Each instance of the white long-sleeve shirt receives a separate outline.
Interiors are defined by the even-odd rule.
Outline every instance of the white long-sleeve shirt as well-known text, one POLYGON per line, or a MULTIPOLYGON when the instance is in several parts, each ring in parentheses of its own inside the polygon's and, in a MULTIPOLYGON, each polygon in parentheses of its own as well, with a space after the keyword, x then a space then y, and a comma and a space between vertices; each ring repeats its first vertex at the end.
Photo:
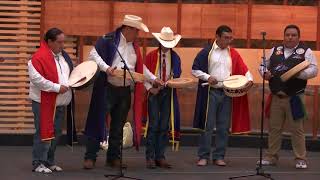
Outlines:
MULTIPOLYGON (((200 70, 192 70, 192 73, 195 77, 207 82, 210 76, 214 77, 217 81, 221 81, 216 84, 212 86, 215 88, 222 88, 223 86, 222 80, 223 81, 229 77, 232 73, 232 62, 231 57, 229 51, 229 47, 227 48, 221 49, 214 41, 213 45, 213 49, 211 53, 210 59, 210 63, 208 65, 208 73, 206 73, 200 70)), ((254 80, 250 72, 248 70, 245 75, 249 81, 250 81, 254 80)))
MULTIPOLYGON (((317 60, 314 54, 310 48, 308 48, 305 53, 305 60, 309 61, 310 63, 309 67, 299 72, 297 78, 306 80, 312 78, 316 77, 318 72, 317 64, 317 60)), ((284 47, 284 57, 287 58, 291 55, 296 47, 295 47, 291 49, 284 47)), ((274 51, 274 48, 272 48, 266 58, 266 61, 265 61, 267 69, 266 69, 267 71, 270 64, 270 58, 274 51)), ((259 70, 261 77, 263 76, 264 66, 262 60, 259 70)))
MULTIPOLYGON (((30 82, 30 86, 29 95, 30 99, 39 103, 41 102, 41 91, 54 92, 59 93, 60 88, 61 84, 68 87, 68 80, 70 72, 70 70, 68 64, 62 55, 62 53, 58 53, 60 54, 54 55, 54 57, 58 75, 59 83, 59 84, 46 79, 36 70, 32 64, 31 59, 28 63, 28 67, 30 82)), ((70 88, 68 91, 62 94, 58 94, 56 104, 56 106, 63 106, 67 105, 71 102, 72 96, 72 95, 70 88)))
MULTIPOLYGON (((130 71, 135 71, 135 67, 137 59, 134 48, 132 42, 127 42, 125 38, 121 32, 120 34, 120 41, 118 47, 119 52, 126 62, 130 71)), ((104 62, 104 61, 101 57, 97 52, 95 48, 96 47, 93 47, 89 54, 88 60, 91 60, 96 62, 100 70, 106 72, 106 71, 110 66, 104 62)), ((118 77, 110 76, 108 76, 108 82, 116 86, 123 86, 123 79, 118 77)), ((117 69, 121 69, 123 66, 123 62, 122 64, 121 59, 118 53, 116 53, 112 64, 112 67, 117 67, 117 69)), ((155 77, 148 69, 144 64, 143 66, 143 72, 147 80, 148 80, 152 81, 156 79, 156 75, 155 77)), ((128 86, 132 83, 131 80, 126 79, 126 86, 128 86)))

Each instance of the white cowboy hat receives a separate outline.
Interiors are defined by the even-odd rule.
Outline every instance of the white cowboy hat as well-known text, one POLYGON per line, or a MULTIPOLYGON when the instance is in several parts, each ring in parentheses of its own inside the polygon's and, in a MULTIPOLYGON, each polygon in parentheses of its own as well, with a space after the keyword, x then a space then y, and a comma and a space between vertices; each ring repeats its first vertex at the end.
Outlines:
POLYGON ((149 32, 149 31, 148 27, 144 24, 142 22, 142 18, 138 16, 132 15, 125 15, 123 20, 121 24, 122 25, 124 25, 136 28, 145 32, 149 32))
POLYGON ((163 46, 167 48, 171 48, 175 47, 181 38, 181 35, 178 34, 174 35, 174 34, 170 27, 163 27, 160 33, 152 33, 152 34, 163 46))

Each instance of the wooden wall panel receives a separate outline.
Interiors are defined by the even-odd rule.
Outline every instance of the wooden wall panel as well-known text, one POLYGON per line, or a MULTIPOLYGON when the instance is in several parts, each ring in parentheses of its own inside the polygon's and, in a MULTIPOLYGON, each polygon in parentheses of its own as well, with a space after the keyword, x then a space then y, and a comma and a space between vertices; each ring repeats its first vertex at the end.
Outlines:
POLYGON ((104 34, 108 31, 109 27, 109 14, 110 8, 109 3, 108 3, 104 1, 93 1, 88 0, 84 1, 72 1, 71 6, 71 22, 70 20, 72 31, 72 35, 91 36, 102 35, 104 34))
MULTIPOLYGON (((162 28, 162 27, 166 26, 171 28, 176 34, 177 30, 177 10, 178 6, 179 5, 170 3, 171 4, 155 3, 147 3, 146 7, 147 11, 147 15, 144 20, 150 31, 151 32, 160 32, 162 28)), ((151 37, 151 34, 147 34, 147 37, 151 37)))
POLYGON ((233 4, 235 5, 225 4, 206 4, 202 5, 188 4, 182 4, 182 34, 184 38, 199 38, 210 39, 214 38, 216 29, 219 26, 224 24, 229 26, 233 29, 235 38, 245 39, 246 35, 247 27, 246 28, 247 20, 247 5, 239 5, 233 4))
POLYGON ((316 24, 317 16, 317 7, 305 6, 288 6, 266 5, 253 5, 252 16, 252 39, 261 39, 260 31, 264 31, 267 32, 267 39, 282 40, 283 38, 283 31, 285 27, 289 24, 295 24, 299 26, 301 31, 301 40, 316 41, 317 22, 316 24))
MULTIPOLYGON (((121 2, 115 2, 114 5, 114 23, 113 27, 115 28, 120 26, 122 21, 123 21, 124 15, 129 14, 131 14, 139 16, 142 18, 144 23, 148 26, 148 25, 145 20, 146 20, 147 16, 148 16, 146 7, 146 3, 139 3, 121 2)), ((143 37, 147 36, 147 33, 141 32, 140 31, 140 36, 143 37)))
POLYGON ((44 32, 53 27, 56 27, 62 29, 65 33, 69 35, 73 35, 73 26, 71 22, 72 14, 72 7, 71 5, 72 1, 70 0, 50 0, 45 2, 44 23, 45 29, 44 27, 44 32))
MULTIPOLYGON (((116 2, 114 11, 115 12, 114 17, 114 28, 118 27, 120 26, 123 19, 124 15, 129 14, 137 15, 138 16, 142 17, 143 21, 147 26, 148 27, 150 32, 160 32, 161 28, 164 26, 169 26, 175 33, 177 30, 177 6, 176 4, 156 3, 130 3, 116 2)), ((148 33, 140 32, 140 36, 143 37, 152 37, 151 33, 148 33)))

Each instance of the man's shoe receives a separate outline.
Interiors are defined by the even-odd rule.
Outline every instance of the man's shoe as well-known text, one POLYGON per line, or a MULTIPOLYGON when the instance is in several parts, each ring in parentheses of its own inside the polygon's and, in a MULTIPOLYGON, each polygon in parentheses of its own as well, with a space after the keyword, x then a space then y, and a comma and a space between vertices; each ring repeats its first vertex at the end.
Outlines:
POLYGON ((169 169, 173 167, 164 159, 159 159, 161 160, 155 160, 156 167, 157 166, 161 168, 169 169))
POLYGON ((42 164, 41 164, 38 166, 34 169, 33 168, 33 172, 42 173, 47 174, 52 173, 52 170, 51 170, 44 165, 42 164))
POLYGON ((64 170, 62 168, 56 165, 53 165, 49 167, 50 170, 54 172, 61 172, 64 170))
POLYGON ((151 169, 155 169, 156 167, 155 161, 151 160, 146 160, 146 168, 151 169))
POLYGON ((227 165, 226 162, 222 159, 218 159, 220 160, 213 160, 213 164, 214 164, 218 166, 226 166, 227 165))
POLYGON ((307 165, 306 160, 299 159, 297 160, 296 161, 296 166, 295 164, 296 169, 306 169, 307 167, 307 165))
MULTIPOLYGON (((261 164, 264 166, 275 166, 276 164, 276 162, 269 159, 262 159, 261 164)), ((260 163, 259 159, 256 164, 259 165, 260 163)))
POLYGON ((207 161, 209 160, 205 159, 199 159, 197 162, 197 166, 207 166, 208 162, 207 161))
POLYGON ((95 161, 90 159, 85 159, 83 164, 83 168, 86 169, 93 169, 95 166, 95 161))
POLYGON ((120 160, 118 159, 114 159, 116 160, 107 160, 107 161, 106 165, 111 167, 114 168, 120 168, 120 166, 125 169, 126 167, 127 169, 127 165, 123 163, 121 164, 120 165, 120 160))

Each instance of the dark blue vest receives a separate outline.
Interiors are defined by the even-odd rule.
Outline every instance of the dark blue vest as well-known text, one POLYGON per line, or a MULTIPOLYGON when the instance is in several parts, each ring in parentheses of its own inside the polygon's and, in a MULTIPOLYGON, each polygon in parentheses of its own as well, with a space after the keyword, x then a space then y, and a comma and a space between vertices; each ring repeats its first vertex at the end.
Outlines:
POLYGON ((270 79, 269 84, 270 90, 271 90, 273 94, 277 94, 280 90, 284 92, 288 95, 291 96, 304 92, 304 90, 307 84, 307 80, 305 80, 299 79, 294 77, 289 79, 288 81, 284 82, 281 81, 280 76, 292 68, 305 60, 305 53, 307 50, 309 48, 302 44, 299 44, 293 51, 293 53, 286 59, 285 60, 284 51, 284 47, 283 45, 275 47, 273 53, 270 58, 270 64, 269 68, 273 77, 270 79))

